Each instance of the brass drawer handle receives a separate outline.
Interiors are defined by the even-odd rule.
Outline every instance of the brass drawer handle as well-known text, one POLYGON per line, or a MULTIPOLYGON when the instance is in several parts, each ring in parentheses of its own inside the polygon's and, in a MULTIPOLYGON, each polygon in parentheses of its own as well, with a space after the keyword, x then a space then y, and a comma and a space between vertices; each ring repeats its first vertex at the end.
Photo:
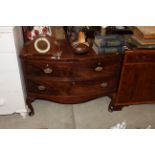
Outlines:
POLYGON ((46 87, 42 85, 39 85, 38 88, 38 90, 42 90, 41 91, 46 89, 46 87))
POLYGON ((103 70, 103 67, 99 66, 95 68, 95 71, 99 72, 103 70))
POLYGON ((103 88, 104 88, 108 86, 108 83, 107 82, 103 82, 99 85, 103 88))
POLYGON ((44 71, 44 73, 49 74, 53 72, 54 71, 50 68, 45 68, 44 71))

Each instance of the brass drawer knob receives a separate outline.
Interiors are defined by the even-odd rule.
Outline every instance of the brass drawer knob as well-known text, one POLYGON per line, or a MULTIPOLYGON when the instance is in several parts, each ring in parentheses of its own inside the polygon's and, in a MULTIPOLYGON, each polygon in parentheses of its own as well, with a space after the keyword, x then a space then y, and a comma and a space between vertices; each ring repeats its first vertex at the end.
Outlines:
POLYGON ((45 68, 44 71, 44 73, 49 74, 53 72, 54 71, 50 68, 45 68))
POLYGON ((107 82, 103 82, 99 85, 103 88, 104 88, 108 86, 108 83, 107 82))
POLYGON ((43 85, 39 85, 38 88, 38 90, 42 90, 41 91, 46 89, 47 88, 43 85))
POLYGON ((95 71, 99 72, 103 70, 103 67, 99 66, 95 68, 95 71))

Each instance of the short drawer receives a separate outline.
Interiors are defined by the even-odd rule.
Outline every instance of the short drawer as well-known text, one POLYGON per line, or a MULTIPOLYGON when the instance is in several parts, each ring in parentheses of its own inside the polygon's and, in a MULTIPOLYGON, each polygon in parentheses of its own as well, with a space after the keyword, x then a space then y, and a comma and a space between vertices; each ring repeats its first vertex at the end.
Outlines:
POLYGON ((24 63, 23 63, 27 75, 42 76, 47 77, 51 76, 49 77, 70 77, 71 75, 71 65, 72 67, 71 63, 63 62, 59 63, 61 62, 50 62, 46 61, 48 62, 40 61, 42 62, 38 61, 28 61, 24 63))
POLYGON ((74 63, 74 67, 75 71, 76 69, 81 70, 88 70, 99 71, 102 69, 99 67, 105 67, 113 65, 120 65, 122 61, 123 56, 121 55, 105 55, 100 58, 92 59, 93 60, 82 61, 78 61, 74 63))
POLYGON ((11 53, 15 51, 15 47, 14 42, 13 34, 9 32, 5 32, 5 33, 0 32, 0 53, 11 53))
POLYGON ((118 77, 119 73, 120 75, 120 70, 121 66, 117 64, 112 64, 108 66, 98 66, 94 68, 88 69, 81 69, 83 68, 75 69, 73 70, 73 74, 75 79, 81 79, 86 80, 100 78, 104 78, 114 76, 114 77, 118 77))
POLYGON ((121 65, 123 56, 121 55, 105 55, 104 57, 92 60, 86 61, 79 61, 74 63, 73 74, 76 77, 81 77, 90 76, 88 77, 95 76, 106 76, 106 77, 116 73, 119 72, 121 65))
POLYGON ((71 83, 69 82, 58 81, 54 81, 50 79, 36 78, 30 78, 32 79, 27 79, 27 86, 28 92, 40 94, 47 95, 68 95, 71 87, 71 83))
POLYGON ((93 81, 78 81, 72 82, 72 87, 71 94, 74 95, 88 95, 101 94, 108 93, 116 91, 118 81, 117 77, 116 79, 112 77, 110 77, 106 79, 102 79, 93 81))
POLYGON ((134 63, 139 62, 143 63, 144 62, 155 62, 155 50, 154 52, 148 51, 144 51, 140 52, 139 50, 138 52, 134 51, 136 52, 131 52, 130 54, 130 52, 126 54, 126 57, 125 62, 130 63, 134 63))

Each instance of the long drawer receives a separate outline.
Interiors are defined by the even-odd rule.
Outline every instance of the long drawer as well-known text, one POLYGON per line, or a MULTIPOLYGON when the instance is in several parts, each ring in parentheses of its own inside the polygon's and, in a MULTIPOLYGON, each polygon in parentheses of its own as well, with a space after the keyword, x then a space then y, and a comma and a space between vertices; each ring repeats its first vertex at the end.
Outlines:
POLYGON ((76 95, 101 94, 108 92, 112 92, 116 90, 118 81, 118 78, 114 77, 99 78, 97 79, 89 80, 75 81, 73 80, 63 81, 59 79, 60 80, 54 80, 50 78, 40 78, 32 77, 27 79, 27 88, 29 92, 38 94, 51 95, 61 95, 65 96, 72 95, 76 95))
POLYGON ((114 55, 116 56, 106 56, 102 58, 86 61, 43 61, 24 61, 25 71, 27 75, 39 76, 50 77, 71 77, 84 78, 88 76, 90 77, 97 76, 105 76, 103 75, 109 76, 109 75, 114 73, 119 72, 121 64, 121 59, 123 58, 119 55, 114 55))

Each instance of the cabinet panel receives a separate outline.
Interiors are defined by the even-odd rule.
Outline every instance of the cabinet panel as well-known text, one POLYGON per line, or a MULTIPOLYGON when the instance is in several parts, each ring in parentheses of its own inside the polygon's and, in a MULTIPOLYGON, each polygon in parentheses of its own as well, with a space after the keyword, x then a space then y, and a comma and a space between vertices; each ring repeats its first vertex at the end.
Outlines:
POLYGON ((148 51, 144 53, 137 52, 133 53, 128 53, 126 60, 126 62, 131 63, 135 63, 139 62, 143 63, 150 62, 148 63, 153 62, 155 62, 155 52, 148 51))
POLYGON ((124 65, 123 71, 122 72, 120 86, 118 94, 117 103, 119 104, 132 103, 148 102, 155 101, 155 63, 149 64, 151 63, 141 64, 137 63, 137 64, 124 65))

